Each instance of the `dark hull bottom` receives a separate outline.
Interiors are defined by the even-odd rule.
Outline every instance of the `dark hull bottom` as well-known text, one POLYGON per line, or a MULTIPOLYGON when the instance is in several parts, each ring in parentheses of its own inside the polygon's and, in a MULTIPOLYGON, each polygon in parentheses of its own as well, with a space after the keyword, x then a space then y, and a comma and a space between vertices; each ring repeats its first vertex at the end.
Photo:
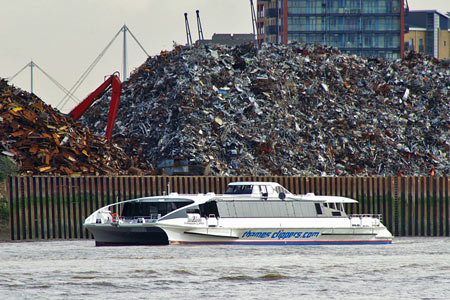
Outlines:
POLYGON ((92 227, 88 229, 94 236, 96 246, 128 246, 151 245, 169 245, 167 234, 164 231, 156 227, 136 228, 127 228, 112 226, 103 226, 101 227, 92 227))

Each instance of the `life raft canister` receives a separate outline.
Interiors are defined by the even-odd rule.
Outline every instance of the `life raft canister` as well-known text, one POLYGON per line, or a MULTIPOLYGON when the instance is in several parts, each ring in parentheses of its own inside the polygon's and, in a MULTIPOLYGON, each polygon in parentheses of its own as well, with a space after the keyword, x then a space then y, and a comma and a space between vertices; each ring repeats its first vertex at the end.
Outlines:
POLYGON ((112 216, 112 223, 117 223, 119 219, 119 217, 117 213, 113 213, 112 216))

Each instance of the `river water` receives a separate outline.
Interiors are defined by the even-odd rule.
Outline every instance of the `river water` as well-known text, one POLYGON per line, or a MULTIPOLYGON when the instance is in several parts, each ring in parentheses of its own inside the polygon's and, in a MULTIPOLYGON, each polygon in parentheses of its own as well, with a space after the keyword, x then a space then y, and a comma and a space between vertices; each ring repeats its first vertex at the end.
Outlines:
POLYGON ((94 247, 94 240, 4 243, 0 243, 0 299, 225 299, 229 300, 242 299, 411 299, 450 299, 450 238, 395 238, 393 245, 371 245, 267 246, 231 245, 106 247, 94 247))

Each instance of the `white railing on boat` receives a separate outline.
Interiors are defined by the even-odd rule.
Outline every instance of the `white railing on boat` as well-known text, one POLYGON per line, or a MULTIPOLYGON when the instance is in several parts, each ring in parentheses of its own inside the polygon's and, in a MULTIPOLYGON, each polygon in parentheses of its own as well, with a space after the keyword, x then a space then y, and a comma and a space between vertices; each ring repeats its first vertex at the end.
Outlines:
POLYGON ((364 218, 362 217, 374 218, 379 219, 381 222, 382 218, 382 214, 351 214, 347 216, 350 218, 355 217, 364 218))
POLYGON ((133 224, 144 223, 153 223, 157 221, 161 216, 161 214, 152 214, 148 216, 138 216, 126 217, 122 216, 118 219, 122 222, 121 223, 133 224))
POLYGON ((367 227, 380 226, 382 222, 382 215, 380 214, 350 214, 352 215, 348 215, 351 225, 352 226, 358 226, 367 227))

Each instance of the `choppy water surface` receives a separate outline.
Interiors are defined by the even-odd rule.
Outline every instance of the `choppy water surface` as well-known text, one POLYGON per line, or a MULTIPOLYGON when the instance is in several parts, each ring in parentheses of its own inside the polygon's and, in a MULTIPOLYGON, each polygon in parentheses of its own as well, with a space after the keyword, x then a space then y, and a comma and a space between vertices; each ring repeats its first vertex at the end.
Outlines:
POLYGON ((337 246, 333 245, 307 246, 251 246, 247 245, 193 246, 94 247, 94 241, 73 241, 0 243, 0 299, 170 299, 308 299, 313 297, 319 299, 450 299, 450 238, 397 238, 392 245, 337 246))

